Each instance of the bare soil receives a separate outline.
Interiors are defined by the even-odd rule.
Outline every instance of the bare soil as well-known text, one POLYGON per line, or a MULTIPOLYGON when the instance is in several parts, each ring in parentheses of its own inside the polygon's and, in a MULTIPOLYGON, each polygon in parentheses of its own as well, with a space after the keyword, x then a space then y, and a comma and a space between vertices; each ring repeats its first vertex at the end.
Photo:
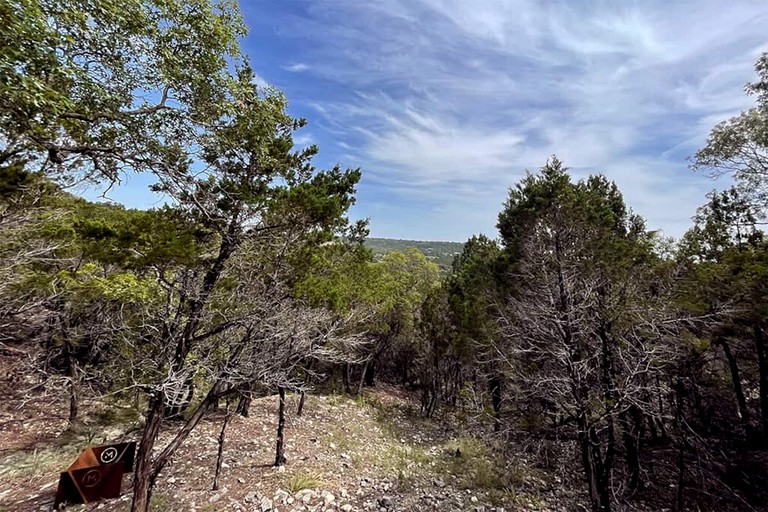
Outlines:
MULTIPOLYGON (((395 388, 376 386, 357 398, 334 394, 308 396, 303 416, 294 414, 299 396, 289 395, 286 429, 286 465, 273 468, 277 414, 277 396, 253 399, 249 417, 232 416, 227 432, 219 490, 211 491, 224 405, 205 419, 161 475, 152 500, 154 511, 318 511, 327 510, 358 511, 462 510, 494 512, 518 510, 580 510, 573 504, 582 499, 576 480, 571 487, 569 476, 552 476, 532 467, 525 452, 500 454, 480 438, 455 435, 468 430, 459 417, 448 410, 435 419, 421 418, 414 398, 395 388)), ((30 377, 16 371, 18 354, 0 357, 3 378, 0 391, 5 398, 0 405, 0 511, 51 510, 59 476, 86 446, 138 439, 141 424, 138 412, 128 406, 91 399, 81 405, 83 421, 70 427, 65 389, 40 391, 30 377)), ((85 505, 69 506, 66 510, 128 511, 132 476, 124 476, 122 498, 85 505)), ((161 447, 171 437, 178 424, 169 421, 157 446, 161 447)))

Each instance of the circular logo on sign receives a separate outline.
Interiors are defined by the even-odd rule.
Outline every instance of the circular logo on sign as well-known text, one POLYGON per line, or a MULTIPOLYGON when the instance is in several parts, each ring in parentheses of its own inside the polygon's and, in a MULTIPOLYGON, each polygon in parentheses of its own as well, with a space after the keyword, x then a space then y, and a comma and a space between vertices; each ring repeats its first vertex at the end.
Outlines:
POLYGON ((102 452, 100 456, 101 463, 108 464, 114 462, 118 455, 118 450, 113 447, 109 447, 102 452))
POLYGON ((101 478, 101 473, 98 469, 94 469, 87 472, 84 476, 82 480, 83 486, 88 488, 96 486, 100 482, 101 478))

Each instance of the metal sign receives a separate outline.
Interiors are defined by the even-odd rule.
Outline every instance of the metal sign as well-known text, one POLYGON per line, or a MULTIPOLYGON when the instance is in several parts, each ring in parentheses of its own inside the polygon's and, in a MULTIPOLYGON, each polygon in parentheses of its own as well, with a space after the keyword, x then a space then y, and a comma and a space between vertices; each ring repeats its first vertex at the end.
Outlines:
POLYGON ((54 504, 54 511, 63 503, 71 504, 88 503, 104 499, 115 498, 120 495, 122 478, 124 473, 132 471, 134 462, 136 443, 132 442, 87 448, 69 468, 67 472, 61 473, 54 504))

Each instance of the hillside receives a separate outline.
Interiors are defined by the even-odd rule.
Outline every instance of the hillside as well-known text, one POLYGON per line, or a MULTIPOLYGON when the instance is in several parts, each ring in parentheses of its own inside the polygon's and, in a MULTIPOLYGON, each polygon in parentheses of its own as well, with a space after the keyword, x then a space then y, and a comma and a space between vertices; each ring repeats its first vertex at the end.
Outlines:
MULTIPOLYGON (((210 490, 224 410, 211 414, 192 434, 189 441, 160 476, 151 509, 158 512, 232 510, 266 512, 344 511, 487 511, 560 510, 583 498, 578 472, 547 475, 528 461, 522 447, 508 448, 506 458, 491 448, 492 441, 467 433, 468 419, 457 416, 454 410, 446 409, 434 420, 421 417, 414 396, 390 386, 378 386, 354 398, 331 390, 309 396, 303 416, 294 415, 298 396, 288 396, 286 466, 273 467, 277 410, 277 396, 255 398, 248 418, 233 415, 227 431, 219 490, 210 490)), ((0 511, 50 510, 59 476, 86 446, 139 439, 141 424, 140 414, 131 407, 94 400, 84 403, 84 419, 75 429, 67 426, 65 393, 30 394, 10 385, 10 378, 0 386, 9 398, 0 408, 0 475, 5 483, 0 487, 0 511)), ((124 476, 122 498, 66 508, 66 510, 120 512, 129 510, 131 474, 124 476)), ((16 382, 23 381, 18 372, 18 358, 2 358, 16 382)), ((160 437, 166 441, 178 426, 169 421, 160 437)), ((482 417, 476 426, 487 432, 489 425, 482 417)))
POLYGON ((431 241, 405 240, 400 239, 378 238, 368 238, 365 243, 368 248, 373 252, 375 257, 380 257, 390 252, 402 251, 407 248, 416 248, 431 260, 438 264, 444 271, 449 269, 455 256, 461 253, 464 244, 459 242, 431 241))

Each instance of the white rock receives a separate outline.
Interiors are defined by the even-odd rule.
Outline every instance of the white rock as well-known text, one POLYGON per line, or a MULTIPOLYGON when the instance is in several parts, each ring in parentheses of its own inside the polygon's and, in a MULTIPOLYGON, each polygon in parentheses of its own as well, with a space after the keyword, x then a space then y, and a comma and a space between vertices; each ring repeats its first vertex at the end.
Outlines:
POLYGON ((305 489, 300 491, 295 495, 296 499, 301 501, 302 503, 307 504, 314 498, 318 495, 313 490, 309 489, 305 489))
POLYGON ((284 504, 286 504, 291 497, 289 493, 281 489, 278 489, 275 494, 274 499, 274 501, 278 501, 284 504))
POLYGON ((331 503, 335 502, 335 496, 330 492, 326 490, 324 490, 321 495, 326 505, 326 506, 331 503))

